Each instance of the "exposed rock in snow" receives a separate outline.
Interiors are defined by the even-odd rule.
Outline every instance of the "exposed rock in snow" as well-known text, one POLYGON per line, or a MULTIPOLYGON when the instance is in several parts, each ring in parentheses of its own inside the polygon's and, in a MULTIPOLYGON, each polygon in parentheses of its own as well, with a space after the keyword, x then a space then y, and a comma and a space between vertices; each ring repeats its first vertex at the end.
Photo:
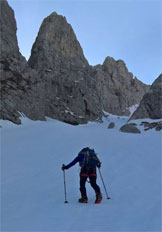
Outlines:
POLYGON ((131 124, 126 124, 120 128, 121 133, 122 132, 131 133, 141 133, 139 129, 137 128, 135 123, 129 123, 131 124))

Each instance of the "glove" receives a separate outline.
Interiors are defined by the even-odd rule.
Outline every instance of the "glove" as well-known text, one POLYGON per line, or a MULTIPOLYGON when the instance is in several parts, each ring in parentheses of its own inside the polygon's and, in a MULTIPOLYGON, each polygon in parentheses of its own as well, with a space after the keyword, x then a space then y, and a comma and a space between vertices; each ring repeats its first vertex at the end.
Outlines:
POLYGON ((62 167, 63 172, 65 169, 68 169, 65 167, 67 166, 63 164, 62 167))
POLYGON ((98 168, 102 167, 101 166, 101 162, 98 162, 97 165, 98 168))

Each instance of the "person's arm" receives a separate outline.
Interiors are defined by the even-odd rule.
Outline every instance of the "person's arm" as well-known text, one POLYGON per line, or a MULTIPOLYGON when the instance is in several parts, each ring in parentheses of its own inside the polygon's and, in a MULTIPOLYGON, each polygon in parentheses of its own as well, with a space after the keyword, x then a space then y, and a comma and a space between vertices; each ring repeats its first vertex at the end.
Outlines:
POLYGON ((68 169, 75 165, 76 163, 82 161, 83 157, 82 155, 78 155, 74 160, 67 165, 63 165, 62 167, 63 171, 64 169, 68 169))
POLYGON ((77 156, 74 160, 67 165, 66 164, 65 169, 68 169, 75 165, 78 161, 79 163, 79 157, 77 156))

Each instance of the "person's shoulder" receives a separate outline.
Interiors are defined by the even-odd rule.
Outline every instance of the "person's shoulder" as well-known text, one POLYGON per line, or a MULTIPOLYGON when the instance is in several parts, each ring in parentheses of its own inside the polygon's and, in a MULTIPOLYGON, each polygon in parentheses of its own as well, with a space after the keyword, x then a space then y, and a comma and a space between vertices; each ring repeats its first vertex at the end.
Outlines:
POLYGON ((84 157, 85 153, 86 155, 87 149, 88 148, 83 148, 78 154, 79 159, 80 158, 84 157))
POLYGON ((89 147, 85 147, 87 148, 83 148, 80 152, 87 152, 89 149, 89 147))
POLYGON ((80 152, 78 153, 78 157, 80 157, 84 156, 84 153, 80 152))

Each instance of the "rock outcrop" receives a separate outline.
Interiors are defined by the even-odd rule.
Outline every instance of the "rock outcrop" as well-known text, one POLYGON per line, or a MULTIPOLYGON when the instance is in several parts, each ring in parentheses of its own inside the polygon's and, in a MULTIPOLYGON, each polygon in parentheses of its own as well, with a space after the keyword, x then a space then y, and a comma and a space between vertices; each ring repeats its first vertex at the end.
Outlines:
POLYGON ((88 66, 88 62, 85 58, 82 49, 70 24, 68 24, 65 17, 59 15, 55 12, 44 19, 40 28, 38 35, 34 44, 32 48, 32 52, 31 56, 29 60, 29 65, 33 68, 37 70, 48 69, 58 68, 62 68, 61 64, 65 66, 65 62, 67 62, 67 67, 71 65, 71 70, 73 67, 83 67, 88 66))
POLYGON ((153 83, 148 93, 145 94, 139 106, 132 116, 131 116, 130 120, 135 119, 151 118, 152 119, 161 119, 162 117, 162 73, 153 83))
POLYGON ((47 108, 47 114, 50 118, 52 115, 64 121, 69 121, 69 117, 75 115, 75 121, 82 122, 99 118, 101 118, 103 110, 113 114, 122 115, 129 115, 128 107, 133 105, 139 103, 142 97, 149 87, 142 83, 137 78, 133 79, 133 75, 128 71, 124 62, 120 60, 116 62, 112 57, 107 57, 102 65, 98 65, 94 67, 88 65, 88 63, 84 56, 83 52, 74 32, 71 27, 67 22, 65 17, 53 13, 45 19, 42 24, 35 42, 33 46, 29 63, 30 67, 38 71, 42 81, 45 82, 48 87, 46 89, 46 99, 48 102, 46 106, 50 105, 50 110, 47 108))
POLYGON ((129 72, 125 64, 122 60, 115 61, 112 57, 107 57, 104 62, 103 65, 98 65, 93 68, 93 77, 96 81, 96 86, 97 90, 96 91, 99 98, 100 105, 102 106, 102 109, 112 114, 117 115, 129 115, 130 113, 128 109, 131 106, 137 104, 141 101, 143 95, 148 91, 149 87, 140 81, 135 77, 136 78, 133 78, 133 74, 129 72))
POLYGON ((19 50, 17 44, 16 30, 17 30, 16 22, 14 16, 14 12, 8 4, 6 0, 2 0, 1 2, 0 0, 0 30, 1 34, 0 43, 0 47, 1 51, 0 56, 1 60, 3 57, 4 59, 8 56, 19 55, 19 50))
POLYGON ((108 129, 113 129, 115 127, 115 123, 114 122, 111 122, 110 124, 109 122, 108 129))
POLYGON ((142 121, 144 122, 141 122, 140 126, 144 126, 144 129, 145 131, 155 128, 156 131, 158 131, 162 130, 162 121, 156 122, 154 122, 150 123, 152 122, 148 122, 142 121))
POLYGON ((28 63, 19 51, 16 34, 16 23, 13 10, 9 6, 6 0, 0 1, 0 28, 1 34, 0 45, 0 59, 1 101, 0 105, 1 109, 0 118, 10 120, 16 123, 20 123, 20 118, 21 113, 34 120, 45 120, 46 116, 76 125, 81 123, 85 123, 91 120, 101 120, 104 111, 118 115, 129 115, 128 107, 139 103, 145 93, 148 91, 149 87, 141 82, 136 78, 133 78, 133 74, 129 72, 124 62, 120 60, 116 61, 112 57, 107 57, 102 65, 98 65, 93 67, 89 65, 83 53, 82 49, 70 24, 67 23, 66 18, 54 13, 44 19, 35 42, 32 48, 31 56, 28 63))
POLYGON ((131 124, 126 124, 121 127, 120 130, 121 132, 130 133, 138 133, 138 134, 142 132, 137 128, 135 123, 129 123, 131 124))
POLYGON ((6 119, 18 124, 22 122, 19 119, 21 111, 28 117, 32 119, 44 119, 44 116, 42 115, 41 104, 40 98, 37 87, 42 84, 37 82, 37 76, 36 72, 29 67, 24 57, 20 54, 16 34, 16 29, 17 31, 16 22, 14 16, 14 12, 8 4, 6 0, 2 0, 4 1, 0 1, 0 33, 1 38, 0 41, 0 82, 1 80, 0 89, 1 92, 0 97, 0 119, 6 119))
POLYGON ((74 124, 83 123, 100 117, 101 111, 95 98, 95 91, 93 87, 93 83, 89 82, 91 70, 86 59, 85 58, 81 47, 71 26, 66 21, 65 17, 52 13, 51 15, 44 19, 35 42, 32 48, 31 56, 29 60, 29 65, 39 73, 40 80, 45 86, 44 90, 45 102, 46 116, 53 117, 60 120, 74 124))

